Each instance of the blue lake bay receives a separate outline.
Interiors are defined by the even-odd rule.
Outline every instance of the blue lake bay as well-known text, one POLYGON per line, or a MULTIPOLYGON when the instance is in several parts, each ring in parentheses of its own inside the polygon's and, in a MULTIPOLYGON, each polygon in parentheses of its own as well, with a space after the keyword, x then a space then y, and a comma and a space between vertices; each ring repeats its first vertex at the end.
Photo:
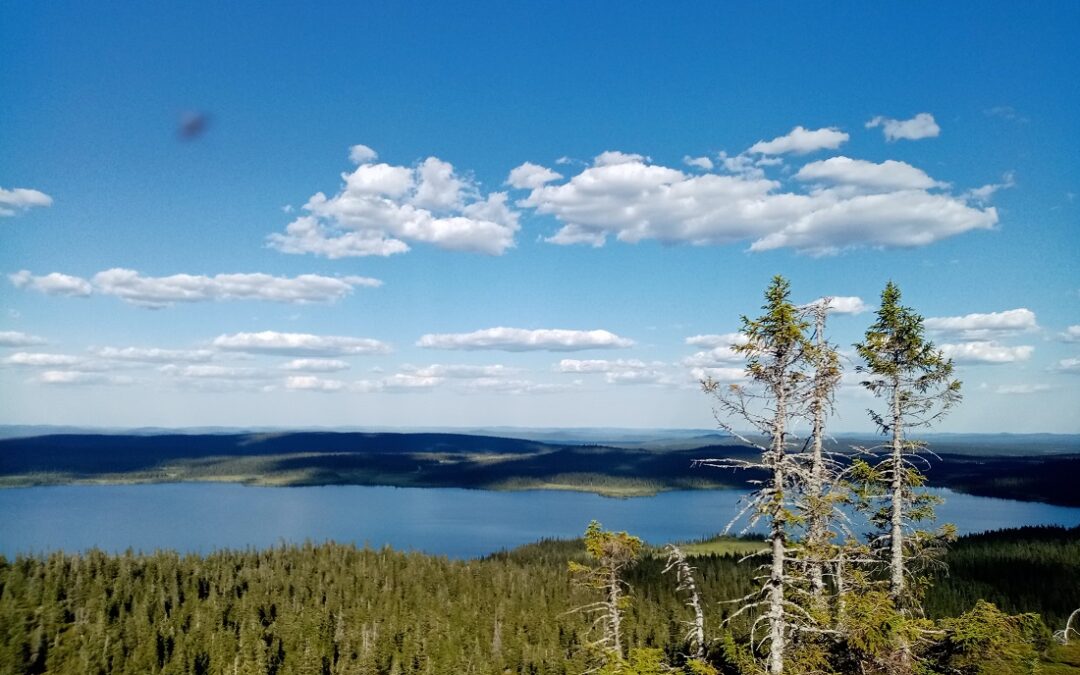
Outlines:
MULTIPOLYGON (((203 553, 224 548, 265 547, 285 543, 335 541, 419 551, 459 558, 479 556, 545 538, 579 536, 592 518, 600 521, 609 529, 626 530, 654 544, 701 538, 719 533, 737 512, 742 491, 731 490, 669 492, 650 497, 614 499, 586 493, 551 491, 497 492, 461 489, 342 486, 276 488, 212 483, 32 487, 0 490, 0 554, 10 557, 20 554, 100 548, 109 551, 170 549, 203 553)), ((939 522, 953 522, 961 534, 1026 525, 1080 525, 1080 508, 988 498, 936 490, 946 501, 938 510, 939 522)))

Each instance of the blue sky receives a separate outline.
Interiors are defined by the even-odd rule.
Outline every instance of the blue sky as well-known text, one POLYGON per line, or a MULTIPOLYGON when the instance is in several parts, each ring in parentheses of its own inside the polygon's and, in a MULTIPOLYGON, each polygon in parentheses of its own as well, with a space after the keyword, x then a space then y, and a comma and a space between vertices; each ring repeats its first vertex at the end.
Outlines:
MULTIPOLYGON (((0 409, 0 423, 139 425, 605 426, 712 427, 710 403, 693 384, 701 374, 736 379, 738 366, 726 349, 741 314, 754 314, 772 274, 790 277, 796 301, 843 297, 830 321, 832 339, 846 349, 860 337, 885 281, 894 280, 958 364, 966 399, 940 431, 1080 431, 1079 111, 1076 3, 959 5, 689 4, 678 7, 625 3, 419 5, 400 3, 286 8, 253 3, 116 6, 21 2, 8 4, 0 30, 0 409), (186 140, 177 131, 194 114, 206 127, 186 140)), ((868 399, 851 380, 840 391, 835 430, 866 430, 868 399)))

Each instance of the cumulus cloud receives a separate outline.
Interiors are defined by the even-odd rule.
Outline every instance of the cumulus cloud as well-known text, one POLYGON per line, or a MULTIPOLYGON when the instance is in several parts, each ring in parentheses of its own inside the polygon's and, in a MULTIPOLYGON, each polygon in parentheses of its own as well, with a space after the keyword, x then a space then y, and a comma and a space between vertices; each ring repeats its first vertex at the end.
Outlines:
POLYGON ((39 374, 34 381, 42 384, 53 385, 104 385, 119 386, 135 384, 136 380, 129 376, 121 376, 87 372, 64 370, 50 370, 39 374))
POLYGON ((456 364, 452 365, 436 364, 421 366, 407 364, 402 366, 401 370, 412 376, 424 378, 443 378, 460 379, 491 378, 503 377, 519 373, 520 369, 508 367, 500 364, 486 365, 476 365, 456 364))
POLYGON ((740 332, 722 334, 706 334, 690 336, 684 340, 687 345, 710 348, 723 347, 730 347, 747 343, 748 339, 746 335, 740 332))
POLYGON ((60 295, 82 297, 90 295, 93 290, 91 284, 84 279, 55 272, 42 276, 35 276, 27 270, 22 270, 9 275, 9 279, 15 288, 33 290, 50 295, 60 295))
POLYGON ((605 330, 523 329, 503 327, 497 327, 468 333, 450 334, 424 334, 416 344, 425 348, 464 350, 480 350, 484 349, 510 351, 574 351, 592 349, 626 348, 632 346, 634 342, 605 330))
POLYGON ((985 313, 973 313, 961 316, 926 318, 925 323, 926 328, 937 333, 945 334, 968 340, 980 340, 1038 330, 1038 326, 1035 313, 1025 308, 1018 308, 1013 310, 985 313))
POLYGON ((598 167, 609 166, 616 166, 622 164, 648 162, 649 158, 643 155, 632 153, 626 153, 619 151, 605 151, 594 158, 593 165, 598 167))
POLYGON ((358 144, 350 147, 350 152, 349 156, 351 161, 356 164, 367 164, 378 158, 378 153, 366 145, 358 144))
POLYGON ((676 384, 666 369, 666 364, 661 362, 647 363, 637 359, 623 360, 585 360, 563 359, 557 365, 557 371, 565 373, 590 374, 603 374, 606 383, 616 385, 657 385, 668 386, 676 384))
POLYGON ((1033 352, 1035 347, 1026 345, 1014 346, 1007 346, 991 340, 985 340, 957 343, 949 343, 940 345, 941 351, 949 358, 960 364, 978 365, 983 364, 1002 364, 1028 360, 1033 352))
POLYGON ((1073 357, 1060 360, 1054 369, 1062 373, 1073 374, 1080 374, 1080 358, 1073 357))
POLYGON ((164 375, 185 379, 245 380, 258 380, 270 378, 275 374, 260 368, 197 364, 182 366, 174 364, 168 364, 157 369, 164 375))
POLYGON ((91 281, 58 273, 36 276, 25 270, 8 276, 17 288, 33 289, 48 294, 86 297, 94 293, 115 296, 131 304, 149 308, 164 308, 178 302, 197 302, 223 300, 261 300, 285 303, 306 303, 335 301, 349 294, 356 287, 379 287, 383 283, 376 279, 356 276, 334 277, 306 274, 293 277, 280 277, 262 273, 220 274, 212 276, 183 274, 159 277, 145 276, 134 270, 114 268, 95 274, 91 281))
POLYGON ((809 130, 801 126, 797 126, 786 135, 775 138, 769 141, 759 141, 749 148, 748 152, 770 155, 776 155, 789 153, 800 155, 823 149, 834 149, 838 147, 849 139, 849 135, 835 128, 823 128, 815 130, 809 130))
POLYGON ((1010 385, 999 385, 994 390, 995 394, 1010 395, 1024 395, 1044 392, 1052 389, 1051 385, 1041 384, 1014 384, 1010 385))
POLYGON ((707 379, 711 379, 717 382, 730 384, 744 382, 747 378, 746 373, 744 368, 727 367, 695 367, 690 369, 689 373, 693 382, 700 382, 707 379))
POLYGON ((514 236, 519 228, 518 214, 507 206, 507 193, 493 192, 484 197, 472 179, 457 173, 451 164, 431 156, 413 168, 373 162, 374 151, 364 146, 363 161, 353 172, 342 175, 343 187, 332 197, 320 192, 313 195, 303 207, 307 213, 288 224, 284 233, 273 233, 268 238, 269 245, 283 252, 297 254, 311 253, 331 258, 362 256, 389 256, 410 250, 410 243, 426 243, 445 249, 500 255, 514 245, 514 236))
POLYGON ((285 388, 289 390, 298 391, 333 392, 342 390, 346 387, 346 383, 342 381, 333 379, 322 378, 314 376, 291 376, 286 379, 285 388))
POLYGON ((881 127, 886 140, 892 142, 900 139, 915 140, 939 136, 940 128, 931 114, 927 113, 920 113, 907 120, 898 120, 879 116, 875 117, 866 123, 866 128, 872 128, 881 127))
POLYGON ((4 189, 0 186, 0 217, 13 216, 20 212, 36 207, 46 207, 51 206, 53 200, 50 196, 38 190, 25 188, 4 189))
POLYGON ((991 228, 999 221, 995 208, 973 206, 965 197, 945 192, 922 171, 900 162, 877 164, 846 159, 838 163, 815 163, 805 176, 818 176, 810 190, 785 191, 779 181, 766 179, 759 167, 750 172, 741 161, 732 174, 687 174, 680 170, 652 164, 640 156, 622 155, 622 161, 588 167, 564 182, 539 186, 517 204, 556 218, 564 224, 547 242, 602 246, 610 235, 627 244, 651 239, 670 244, 721 245, 749 240, 753 252, 787 247, 813 254, 826 254, 857 247, 916 247, 970 231, 991 228))
POLYGON ((0 331, 0 347, 19 347, 41 345, 47 342, 44 338, 16 331, 0 331))
POLYGON ((571 383, 539 383, 529 380, 493 378, 477 378, 475 379, 462 381, 455 386, 457 390, 466 393, 493 393, 515 395, 563 393, 578 388, 582 382, 578 381, 571 383))
POLYGON ((829 303, 828 308, 829 312, 835 314, 846 314, 857 315, 867 311, 871 308, 858 296, 826 296, 813 301, 801 307, 808 308, 819 305, 828 299, 829 303))
POLYGON ((239 352, 305 356, 334 356, 389 353, 390 349, 389 345, 374 339, 337 336, 323 336, 310 334, 269 331, 260 332, 244 332, 228 335, 221 335, 212 340, 212 346, 218 350, 239 352))
POLYGON ((3 359, 0 363, 7 365, 38 367, 47 367, 51 368, 76 366, 85 360, 79 357, 65 354, 44 353, 18 352, 3 359))
POLYGON ((123 348, 111 347, 104 347, 91 350, 95 355, 103 359, 141 363, 203 362, 209 361, 213 356, 213 352, 205 349, 195 350, 186 350, 127 347, 123 348))
MULTIPOLYGON (((1080 342, 1080 325, 1071 325, 1059 336, 1062 341, 1069 342, 1080 342)), ((3 344, 2 337, 3 334, 0 334, 0 344, 3 344)))
POLYGON ((870 191, 919 190, 947 187, 947 184, 936 181, 923 171, 902 161, 888 160, 878 163, 841 156, 837 156, 824 160, 812 162, 805 165, 795 174, 795 178, 801 181, 844 185, 861 188, 870 191))
POLYGON ((714 169, 714 162, 709 158, 704 156, 698 157, 684 156, 683 161, 686 165, 707 171, 714 169))
POLYGON ((511 171, 506 182, 516 189, 534 189, 555 180, 562 179, 562 175, 548 168, 529 162, 525 162, 511 171))
POLYGON ((283 370, 303 372, 333 372, 345 370, 350 368, 349 363, 336 359, 314 358, 299 358, 285 363, 280 366, 283 370))
POLYGON ((194 302, 214 300, 264 300, 286 303, 328 302, 339 299, 350 293, 354 287, 378 287, 382 283, 375 279, 354 276, 334 277, 306 274, 295 277, 279 277, 261 273, 241 274, 220 274, 213 276, 179 274, 162 277, 143 276, 134 270, 115 268, 94 275, 93 282, 95 289, 102 294, 113 295, 133 304, 151 307, 163 307, 178 302, 194 302))
POLYGON ((443 378, 402 373, 398 373, 393 375, 375 380, 361 380, 353 383, 353 389, 366 393, 379 392, 400 393, 429 391, 443 382, 443 378))
POLYGON ((986 203, 990 201, 994 194, 1000 190, 1013 188, 1016 185, 1014 172, 1010 171, 1003 175, 1001 182, 988 184, 982 186, 971 190, 967 194, 969 198, 980 203, 986 203))

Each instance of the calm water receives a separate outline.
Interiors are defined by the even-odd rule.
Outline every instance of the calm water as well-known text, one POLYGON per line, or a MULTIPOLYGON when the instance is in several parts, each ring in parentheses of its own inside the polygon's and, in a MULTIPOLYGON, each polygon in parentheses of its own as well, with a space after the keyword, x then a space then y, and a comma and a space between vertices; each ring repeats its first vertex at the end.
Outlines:
MULTIPOLYGON (((332 540, 416 550, 462 558, 477 556, 545 538, 579 536, 592 518, 610 529, 627 530, 653 543, 694 539, 718 533, 736 512, 740 491, 679 491, 645 498, 612 499, 584 493, 545 491, 510 492, 353 486, 275 488, 249 487, 233 484, 185 483, 179 484, 41 487, 0 490, 0 553, 6 555, 62 549, 70 551, 99 547, 111 551, 169 549, 199 553, 227 547, 267 547, 277 543, 332 540)), ((1080 525, 1080 509, 969 496, 941 490, 947 502, 938 510, 942 522, 954 522, 962 533, 1030 524, 1080 525)))

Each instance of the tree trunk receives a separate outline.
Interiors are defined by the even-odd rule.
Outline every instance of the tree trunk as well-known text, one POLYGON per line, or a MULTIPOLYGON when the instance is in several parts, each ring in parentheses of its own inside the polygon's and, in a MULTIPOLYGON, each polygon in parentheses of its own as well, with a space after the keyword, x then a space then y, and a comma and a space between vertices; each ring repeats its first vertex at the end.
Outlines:
MULTIPOLYGON (((903 597, 905 585, 905 566, 903 544, 903 514, 904 510, 903 495, 905 480, 905 473, 903 465, 902 426, 900 395, 900 383, 894 378, 892 393, 892 495, 891 534, 890 538, 891 554, 890 569, 891 573, 890 588, 890 595, 897 610, 903 614, 903 597)), ((902 638, 898 645, 901 663, 905 668, 910 664, 911 656, 910 645, 902 638)))
POLYGON ((620 658, 624 656, 621 643, 621 626, 620 589, 618 577, 616 571, 612 568, 608 582, 608 609, 609 639, 616 655, 620 658))
POLYGON ((890 547, 891 558, 890 565, 890 595, 895 603, 900 604, 904 588, 905 576, 903 550, 903 496, 904 476, 902 450, 902 439, 899 383, 894 383, 892 390, 892 441, 891 445, 892 467, 891 524, 890 547))
POLYGON ((786 625, 784 610, 785 579, 784 574, 785 540, 784 519, 782 514, 784 481, 783 458, 785 447, 786 421, 786 377, 782 377, 777 395, 777 403, 774 421, 774 433, 772 441, 773 460, 773 486, 777 493, 773 507, 770 538, 772 551, 772 560, 769 586, 769 612, 770 646, 769 672, 773 675, 780 675, 783 671, 785 649, 786 625))

